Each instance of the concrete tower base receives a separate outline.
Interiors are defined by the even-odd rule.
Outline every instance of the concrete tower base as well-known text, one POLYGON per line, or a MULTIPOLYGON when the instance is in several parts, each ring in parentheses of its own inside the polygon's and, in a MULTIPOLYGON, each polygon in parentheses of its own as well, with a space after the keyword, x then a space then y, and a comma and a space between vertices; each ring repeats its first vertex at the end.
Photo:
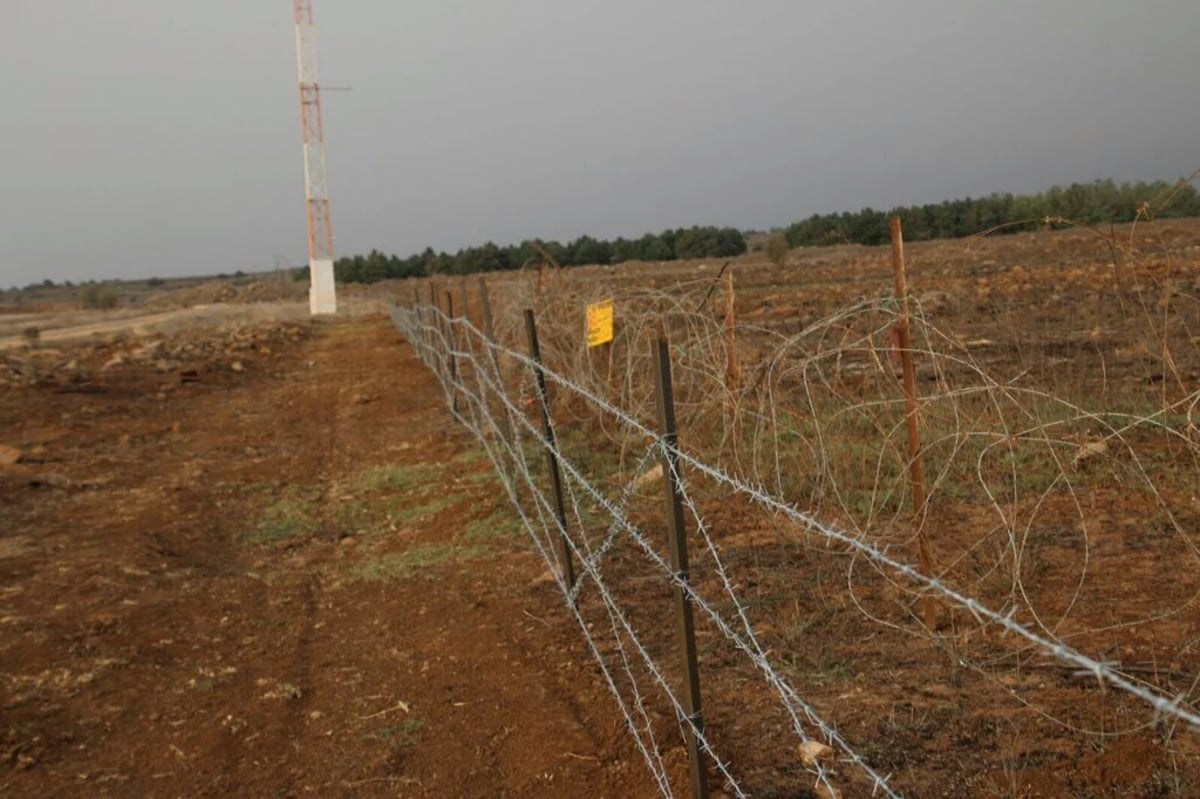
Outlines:
POLYGON ((311 261, 310 268, 311 281, 310 294, 310 315, 327 315, 336 314, 337 306, 333 262, 329 260, 311 261))

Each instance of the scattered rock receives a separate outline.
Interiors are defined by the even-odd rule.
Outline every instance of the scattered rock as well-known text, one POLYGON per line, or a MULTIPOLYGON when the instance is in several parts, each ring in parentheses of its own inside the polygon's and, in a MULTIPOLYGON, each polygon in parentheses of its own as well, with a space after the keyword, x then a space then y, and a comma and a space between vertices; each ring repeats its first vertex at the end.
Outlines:
POLYGON ((158 359, 162 348, 162 342, 154 342, 136 349, 129 353, 131 358, 138 361, 145 362, 158 359))
POLYGON ((530 582, 530 587, 539 587, 544 585, 553 584, 556 582, 556 576, 553 571, 548 569, 530 582))
POLYGON ((223 281, 209 281, 200 284, 170 291, 161 292, 150 297, 146 303, 147 307, 183 307, 228 302, 235 300, 238 296, 238 290, 233 284, 223 281))
POLYGON ((75 386, 96 379, 110 382, 126 377, 127 370, 149 369, 165 375, 178 375, 183 383, 197 381, 202 373, 227 370, 239 373, 252 371, 252 365, 248 358, 268 356, 277 351, 279 342, 297 342, 305 337, 302 325, 276 322, 226 328, 219 330, 189 330, 164 338, 145 340, 146 330, 110 335, 60 349, 42 348, 19 351, 13 350, 0 354, 0 385, 44 385, 75 386), (119 376, 110 373, 119 370, 119 376))
POLYGON ((59 473, 48 472, 38 475, 30 476, 29 483, 30 487, 48 487, 61 489, 65 489, 71 487, 71 482, 69 478, 59 473))
MULTIPOLYGON (((303 692, 299 686, 285 682, 277 683, 262 695, 262 700, 298 700, 302 698, 303 692)), ((264 679, 258 679, 257 684, 261 687, 265 687, 271 685, 273 681, 264 679)))
POLYGON ((831 758, 834 753, 833 748, 827 745, 817 741, 810 740, 802 743, 798 746, 798 750, 801 760, 806 766, 813 767, 824 764, 822 762, 831 758))
POLYGON ((1103 455, 1108 451, 1109 447, 1106 438, 1101 440, 1085 443, 1078 448, 1072 460, 1073 467, 1077 469, 1082 465, 1103 455))
POLYGON ((642 488, 663 478, 663 468, 661 463, 656 465, 640 476, 637 479, 635 484, 637 488, 642 488))
POLYGON ((32 359, 45 362, 50 361, 61 360, 64 356, 63 352, 59 349, 40 349, 27 354, 32 359))
POLYGON ((0 465, 15 465, 21 460, 23 455, 22 451, 14 447, 4 445, 0 445, 0 465))

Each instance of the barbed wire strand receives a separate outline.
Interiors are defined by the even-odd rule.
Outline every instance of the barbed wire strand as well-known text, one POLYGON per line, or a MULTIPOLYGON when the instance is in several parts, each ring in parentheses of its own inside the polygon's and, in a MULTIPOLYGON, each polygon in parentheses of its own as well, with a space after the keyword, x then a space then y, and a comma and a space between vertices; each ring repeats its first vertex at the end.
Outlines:
MULTIPOLYGON (((710 618, 723 635, 750 659, 784 701, 784 707, 792 719, 793 728, 804 743, 813 742, 798 714, 803 714, 811 724, 820 730, 826 741, 837 746, 847 761, 855 765, 871 779, 874 793, 881 791, 888 797, 899 796, 887 785, 887 778, 875 772, 838 732, 820 717, 781 676, 763 652, 750 627, 744 608, 721 566, 721 580, 735 606, 747 632, 746 636, 739 634, 710 603, 686 581, 680 580, 674 571, 639 529, 585 477, 566 454, 550 444, 539 430, 515 408, 510 407, 538 444, 553 449, 568 480, 577 482, 631 537, 666 577, 680 587, 706 616, 710 618)), ((670 690, 658 666, 636 639, 636 635, 613 600, 609 591, 590 560, 584 560, 585 568, 604 598, 635 643, 647 666, 675 706, 677 719, 691 724, 679 701, 670 690)), ((740 789, 715 754, 701 731, 692 725, 703 749, 713 755, 717 767, 740 795, 740 789)), ((811 769, 819 782, 832 788, 829 773, 818 760, 811 769)), ((700 527, 709 551, 720 564, 720 559, 705 527, 700 527)), ((650 453, 661 452, 662 441, 656 436, 651 436, 650 453)), ((454 350, 449 353, 455 357, 473 359, 473 353, 465 350, 454 350)), ((488 382, 487 371, 475 372, 482 384, 488 382)), ((539 502, 549 502, 534 486, 539 502)), ((494 393, 500 393, 494 384, 488 387, 494 393)), ((535 369, 535 364, 529 359, 528 365, 535 369)), ((574 542, 568 537, 569 544, 576 549, 574 542)), ((693 504, 692 514, 699 515, 693 504)), ((436 328, 433 335, 441 337, 436 328)), ((466 390, 460 384, 456 390, 466 390)))
MULTIPOLYGON (((763 508, 782 514, 811 532, 838 543, 961 607, 978 619, 987 619, 1008 632, 1034 645, 1050 656, 1094 675, 1098 682, 1107 683, 1146 703, 1154 710, 1156 719, 1165 716, 1173 717, 1200 728, 1200 715, 1182 706, 1182 697, 1168 698, 1135 683, 1104 662, 1084 655, 1061 641, 1033 631, 1015 620, 1015 608, 1007 614, 998 613, 977 600, 961 593, 939 578, 925 575, 914 567, 891 556, 868 543, 838 529, 746 482, 676 449, 680 462, 702 475, 747 497, 763 508)), ((545 377, 564 389, 579 395, 599 409, 611 415, 631 430, 658 442, 658 446, 667 446, 655 432, 621 409, 574 381, 543 365, 541 369, 545 377)), ((502 345, 488 342, 488 346, 531 368, 539 368, 526 356, 502 345)), ((438 310, 440 317, 478 337, 482 335, 467 319, 450 320, 438 310)))

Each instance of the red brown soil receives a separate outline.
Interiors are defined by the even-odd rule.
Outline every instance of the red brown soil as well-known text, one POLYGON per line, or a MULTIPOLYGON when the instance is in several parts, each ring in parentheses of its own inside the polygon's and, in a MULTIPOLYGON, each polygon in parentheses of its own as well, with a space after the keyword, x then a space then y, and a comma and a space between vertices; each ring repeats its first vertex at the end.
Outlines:
POLYGON ((383 582, 348 579, 358 564, 419 548, 457 544, 468 524, 504 507, 496 487, 460 479, 488 467, 485 460, 454 461, 472 448, 451 424, 436 385, 387 321, 378 318, 304 327, 304 336, 267 356, 247 356, 244 373, 211 370, 182 387, 150 367, 103 374, 84 393, 51 384, 0 389, 0 418, 5 442, 23 449, 27 461, 0 479, 0 796, 646 796, 655 790, 552 585, 534 581, 546 568, 518 540, 489 543, 485 554, 463 564, 453 559, 383 582), (448 505, 436 518, 370 535, 346 523, 346 478, 385 464, 435 469, 448 505), (261 520, 264 502, 291 485, 315 491, 313 533, 264 545, 246 540, 261 520))
MULTIPOLYGON (((489 534, 488 525, 515 528, 515 519, 476 444, 452 422, 435 380, 385 319, 374 317, 276 330, 257 343, 211 337, 211 346, 173 347, 169 370, 133 357, 106 371, 113 347, 79 345, 0 382, 0 444, 20 448, 23 462, 0 470, 0 796, 654 796, 658 792, 555 587, 524 536, 489 534), (200 379, 181 384, 175 361, 200 379)), ((870 569, 718 493, 703 500, 705 515, 760 635, 783 674, 904 795, 914 797, 1187 797, 1200 789, 1200 749, 1192 730, 1153 722, 1144 706, 947 610, 938 640, 905 633, 907 595, 870 569)), ((1040 385, 1071 388, 1093 371, 1154 395, 1167 377, 1150 355, 1146 319, 1169 307, 1181 391, 1200 380, 1196 292, 1200 222, 1151 228, 1184 255, 1139 260, 1147 291, 1125 285, 1133 267, 1111 268, 1091 233, 1031 234, 974 243, 934 243, 911 247, 914 289, 941 326, 964 339, 991 339, 976 357, 1002 374, 1032 369, 1040 385)), ((1096 479, 1075 508, 1052 497, 1035 515, 1038 571, 1025 576, 1039 606, 1055 611, 1076 586, 1080 516, 1094 526, 1088 590, 1064 633, 1084 651, 1115 658, 1156 691, 1193 700, 1200 582, 1187 537, 1157 533, 1146 497, 1096 479)), ((703 623, 699 632, 707 727, 733 771, 756 796, 811 797, 812 776, 799 765, 792 728, 745 659, 703 623)), ((843 249, 805 253, 803 270, 757 267, 738 272, 739 318, 787 332, 890 283, 885 250, 843 249)), ((606 577, 672 678, 671 634, 657 635, 668 603, 662 577, 617 546, 606 577)), ((968 498, 941 505, 934 554, 954 553, 992 522, 988 508, 968 498)), ((677 794, 687 793, 677 729, 661 701, 651 712, 677 794)), ((1200 516, 1173 481, 1164 488, 1189 534, 1200 516)), ((852 767, 836 764, 846 798, 871 795, 852 767)), ((639 282, 672 281, 694 265, 634 274, 639 282)), ((714 589, 712 565, 700 554, 692 561, 698 586, 714 589)), ((981 579, 971 587, 1001 608, 1005 591, 981 579)), ((595 596, 583 594, 581 608, 595 612, 595 596)))

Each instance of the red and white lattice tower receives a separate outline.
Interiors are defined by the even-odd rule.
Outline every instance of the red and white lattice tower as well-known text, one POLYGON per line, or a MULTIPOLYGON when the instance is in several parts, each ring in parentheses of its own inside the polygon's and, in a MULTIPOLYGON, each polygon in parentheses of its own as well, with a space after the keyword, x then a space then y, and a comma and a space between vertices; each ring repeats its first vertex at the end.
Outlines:
POLYGON ((306 182, 307 222, 311 282, 310 291, 310 311, 312 315, 336 313, 337 306, 333 264, 334 259, 332 225, 328 187, 328 176, 320 89, 317 66, 316 39, 311 0, 294 0, 301 114, 306 182))

